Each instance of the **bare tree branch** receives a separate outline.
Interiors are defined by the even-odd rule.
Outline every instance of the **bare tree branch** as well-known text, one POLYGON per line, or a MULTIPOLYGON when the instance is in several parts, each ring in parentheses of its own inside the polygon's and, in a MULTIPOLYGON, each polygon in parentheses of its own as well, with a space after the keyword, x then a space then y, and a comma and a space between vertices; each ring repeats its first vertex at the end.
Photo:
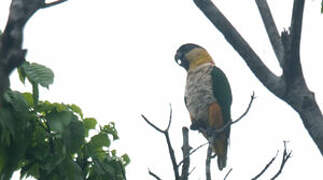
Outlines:
MULTIPOLYGON (((219 134, 223 133, 227 128, 232 127, 230 126, 240 121, 249 111, 251 107, 252 103, 255 98, 254 91, 252 95, 251 94, 251 99, 247 108, 245 112, 237 119, 233 121, 230 121, 227 123, 222 127, 218 129, 206 129, 202 127, 199 127, 198 130, 203 133, 208 135, 209 136, 213 136, 214 140, 215 139, 217 138, 219 134)), ((210 140, 209 142, 211 142, 210 140)))
MULTIPOLYGON (((287 153, 287 149, 286 145, 287 141, 284 141, 284 150, 282 160, 280 167, 280 169, 278 171, 271 179, 272 180, 276 179, 281 173, 287 161, 291 156, 292 151, 288 152, 287 153)), ((277 157, 279 151, 277 151, 276 155, 268 162, 263 170, 253 178, 251 179, 254 180, 255 180, 262 176, 268 169, 270 167, 277 157)))
POLYGON ((209 145, 207 151, 206 166, 206 180, 211 180, 211 169, 210 171, 211 160, 212 156, 211 158, 212 150, 212 146, 211 144, 213 143, 209 143, 209 145))
POLYGON ((300 46, 301 35, 303 16, 305 0, 294 0, 293 10, 291 24, 291 46, 292 44, 291 52, 293 56, 298 56, 299 58, 300 46))
POLYGON ((149 169, 148 168, 148 173, 152 176, 158 180, 161 180, 161 178, 154 173, 149 169))
POLYGON ((62 3, 68 1, 66 0, 59 0, 49 3, 45 3, 44 1, 44 5, 43 3, 42 8, 46 8, 54 6, 62 3))
POLYGON ((287 153, 286 143, 288 142, 284 141, 284 151, 281 164, 280 169, 278 171, 271 179, 272 180, 276 179, 281 173, 286 163, 291 156, 292 151, 288 152, 287 153))
POLYGON ((288 51, 288 55, 286 58, 286 64, 283 68, 283 74, 284 78, 286 78, 288 88, 291 88, 292 84, 296 82, 295 81, 299 80, 304 81, 306 80, 303 80, 303 76, 300 59, 300 44, 302 25, 303 15, 305 0, 294 0, 293 10, 290 31, 290 35, 289 33, 285 31, 283 35, 287 36, 287 39, 286 37, 284 38, 286 42, 284 42, 285 46, 288 46, 284 48, 288 51))
POLYGON ((187 157, 188 158, 184 158, 182 170, 181 176, 181 180, 188 180, 189 172, 190 162, 189 153, 190 155, 190 150, 192 149, 189 144, 189 138, 188 129, 185 127, 182 128, 183 138, 183 145, 182 147, 183 157, 187 157))
POLYGON ((227 173, 224 178, 224 180, 226 180, 228 176, 229 176, 233 169, 231 167, 230 169, 227 173))
POLYGON ((263 21, 269 38, 274 51, 277 58, 279 62, 281 67, 283 67, 284 63, 284 48, 278 31, 276 25, 274 21, 269 7, 266 0, 256 0, 256 3, 257 5, 263 21))
POLYGON ((204 146, 210 144, 207 142, 205 143, 200 145, 196 148, 191 151, 188 155, 184 157, 182 161, 179 162, 178 167, 185 161, 185 159, 190 157, 190 155, 191 155, 201 148, 204 147, 204 146))
MULTIPOLYGON (((263 85, 275 95, 291 106, 300 116, 305 127, 316 144, 322 155, 323 155, 323 118, 322 113, 315 99, 314 93, 309 90, 306 84, 302 71, 299 53, 301 32, 304 6, 305 0, 294 0, 294 3, 290 34, 286 31, 283 32, 281 36, 281 40, 284 47, 283 73, 282 77, 278 77, 271 72, 264 64, 258 56, 214 4, 209 0, 194 0, 195 3, 205 15, 224 36, 226 39, 245 61, 250 69, 263 85)), ((263 4, 264 5, 258 8, 262 9, 262 17, 264 18, 267 10, 267 14, 271 11, 263 4)), ((268 16, 264 22, 266 24, 273 25, 273 20, 268 16)), ((273 32, 268 34, 273 39, 277 39, 277 33, 273 32)), ((257 2, 260 6, 263 1, 259 0, 257 2)))
POLYGON ((213 3, 209 0, 194 0, 195 3, 200 9, 208 18, 219 31, 223 34, 225 38, 240 55, 245 61, 252 71, 256 76, 264 85, 266 87, 271 91, 276 94, 283 96, 285 87, 284 82, 278 77, 270 71, 258 56, 240 34, 213 3))
POLYGON ((257 179, 261 176, 262 176, 265 171, 269 168, 276 158, 278 154, 279 151, 277 151, 276 155, 268 162, 262 171, 253 178, 252 179, 252 180, 256 180, 257 179))
POLYGON ((161 133, 166 133, 164 132, 166 131, 162 130, 149 121, 144 115, 141 115, 144 120, 152 127, 156 130, 161 133))
POLYGON ((144 115, 141 115, 144 120, 152 127, 156 130, 161 133, 165 136, 168 147, 169 152, 172 164, 175 177, 176 180, 179 180, 180 178, 179 172, 178 168, 174 151, 170 141, 169 132, 169 128, 171 124, 172 116, 172 109, 170 106, 170 117, 168 125, 166 129, 167 130, 162 130, 149 121, 144 115))
POLYGON ((216 129, 215 132, 217 134, 224 132, 228 127, 240 121, 249 111, 251 107, 252 103, 255 98, 255 94, 253 91, 253 95, 252 93, 251 98, 247 108, 243 114, 237 119, 231 122, 229 122, 221 128, 220 129, 216 129))
POLYGON ((172 119, 172 107, 170 103, 170 109, 169 122, 167 127, 165 131, 168 131, 170 127, 172 119))

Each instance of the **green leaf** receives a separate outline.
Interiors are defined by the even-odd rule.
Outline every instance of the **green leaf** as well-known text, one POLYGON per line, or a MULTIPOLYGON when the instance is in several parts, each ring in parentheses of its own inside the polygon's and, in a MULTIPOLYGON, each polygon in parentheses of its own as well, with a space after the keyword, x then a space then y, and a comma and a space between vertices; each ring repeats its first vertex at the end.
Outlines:
POLYGON ((102 149, 102 147, 109 147, 111 142, 110 141, 109 137, 105 134, 104 133, 100 133, 92 137, 89 143, 90 145, 91 150, 96 151, 99 149, 102 149))
POLYGON ((126 154, 122 155, 121 157, 123 160, 124 164, 123 165, 125 166, 129 164, 130 163, 130 159, 128 155, 126 154))
POLYGON ((50 113, 46 116, 46 118, 49 124, 49 126, 51 130, 59 133, 62 134, 67 126, 69 125, 73 118, 73 114, 70 112, 66 111, 56 112, 54 111, 50 113))
POLYGON ((95 129, 95 127, 97 123, 96 119, 94 118, 85 118, 83 121, 84 126, 85 130, 85 135, 87 138, 89 130, 91 129, 95 129))
POLYGON ((64 170, 66 175, 66 179, 73 180, 83 180, 84 178, 82 176, 82 171, 80 167, 72 160, 66 158, 63 163, 64 170))
POLYGON ((28 62, 24 62, 21 66, 17 68, 20 81, 24 84, 25 84, 26 74, 23 67, 24 66, 26 65, 24 64, 28 62))
POLYGON ((34 82, 39 84, 44 87, 48 88, 49 85, 53 83, 54 79, 54 74, 51 69, 48 68, 42 65, 36 63, 32 63, 24 66, 22 66, 24 71, 26 74, 26 75, 31 82, 34 82))
POLYGON ((101 127, 102 132, 104 132, 113 136, 113 140, 115 140, 119 139, 119 137, 116 129, 115 128, 115 124, 114 122, 110 122, 107 126, 106 124, 102 129, 101 127))
POLYGON ((34 102, 33 101, 33 97, 31 93, 27 92, 21 94, 23 95, 23 96, 28 105, 28 106, 33 107, 34 102))
POLYGON ((15 134, 15 119, 12 113, 10 108, 6 106, 3 106, 0 110, 0 135, 1 139, 0 139, 2 143, 0 144, 9 144, 10 142, 10 135, 14 136, 15 134))
POLYGON ((70 105, 67 106, 71 109, 71 110, 79 115, 80 115, 81 118, 83 118, 83 115, 82 111, 80 107, 74 104, 70 105))
MULTIPOLYGON (((63 136, 64 145, 65 145, 68 151, 69 152, 73 154, 74 153, 78 152, 85 141, 84 140, 85 137, 84 132, 84 128, 83 123, 77 120, 73 120, 64 131, 63 136)), ((74 115, 73 116, 76 118, 74 115)))
POLYGON ((16 91, 7 90, 4 95, 4 100, 5 98, 6 102, 12 105, 15 111, 20 112, 20 113, 28 111, 28 107, 27 102, 26 102, 24 97, 20 92, 16 91))

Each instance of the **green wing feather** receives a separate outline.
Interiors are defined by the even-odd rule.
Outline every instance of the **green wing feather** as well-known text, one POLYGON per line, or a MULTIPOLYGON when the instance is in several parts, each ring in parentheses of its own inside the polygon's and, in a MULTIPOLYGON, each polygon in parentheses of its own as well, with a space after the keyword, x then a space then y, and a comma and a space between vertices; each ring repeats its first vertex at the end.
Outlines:
MULTIPOLYGON (((218 102, 221 107, 223 116, 224 124, 225 124, 231 121, 231 113, 232 95, 230 85, 228 80, 222 70, 217 67, 214 66, 214 67, 211 73, 212 73, 212 79, 213 93, 218 102)), ((225 131, 227 136, 228 138, 230 133, 230 128, 229 128, 225 131)))

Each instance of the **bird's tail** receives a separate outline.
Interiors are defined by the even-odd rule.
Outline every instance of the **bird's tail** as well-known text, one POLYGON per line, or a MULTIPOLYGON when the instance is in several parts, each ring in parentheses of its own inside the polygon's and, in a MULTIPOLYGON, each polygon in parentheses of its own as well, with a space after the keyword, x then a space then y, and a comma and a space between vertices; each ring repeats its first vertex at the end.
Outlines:
POLYGON ((227 155, 228 140, 224 134, 221 134, 215 141, 213 146, 213 150, 217 156, 217 161, 219 170, 221 170, 226 167, 227 155))

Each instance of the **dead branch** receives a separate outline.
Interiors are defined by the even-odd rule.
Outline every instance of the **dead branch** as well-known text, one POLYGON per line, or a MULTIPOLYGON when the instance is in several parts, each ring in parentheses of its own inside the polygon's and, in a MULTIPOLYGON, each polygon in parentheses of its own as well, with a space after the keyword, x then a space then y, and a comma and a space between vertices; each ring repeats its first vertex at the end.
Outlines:
POLYGON ((286 163, 291 156, 292 151, 288 152, 287 153, 286 143, 288 142, 284 141, 284 151, 281 164, 280 169, 278 171, 271 179, 272 180, 276 179, 281 173, 286 163))
POLYGON ((144 120, 152 127, 159 132, 163 134, 164 134, 167 143, 170 156, 173 168, 175 179, 178 180, 180 179, 179 171, 178 168, 174 151, 170 141, 169 134, 169 129, 171 124, 172 116, 172 109, 170 105, 170 116, 168 125, 166 129, 164 130, 162 130, 149 121, 144 115, 141 115, 144 120))
POLYGON ((232 171, 233 169, 231 167, 230 169, 227 173, 224 178, 224 180, 226 180, 229 175, 232 171))
POLYGON ((212 154, 212 146, 211 144, 213 143, 209 143, 209 145, 207 151, 206 166, 206 180, 211 180, 211 170, 210 170, 212 154))
POLYGON ((274 21, 272 18, 269 7, 265 0, 256 0, 257 5, 264 23, 270 40, 274 49, 275 53, 283 71, 283 75, 279 77, 274 74, 263 62, 250 46, 234 27, 214 4, 211 0, 194 0, 194 2, 197 6, 219 31, 223 34, 225 38, 244 60, 247 64, 249 68, 264 86, 275 95, 291 106, 300 116, 305 127, 316 144, 322 155, 323 155, 323 118, 322 113, 317 104, 315 98, 314 93, 309 90, 305 81, 300 61, 300 56, 299 52, 300 48, 300 42, 305 0, 294 0, 292 19, 290 27, 290 32, 284 31, 280 37, 277 32, 274 21), (281 46, 283 43, 283 49, 281 46))
MULTIPOLYGON (((280 167, 280 168, 277 172, 271 179, 272 180, 276 179, 281 173, 287 161, 291 156, 292 151, 288 152, 287 153, 287 149, 286 145, 287 141, 284 141, 284 150, 282 160, 280 167)), ((279 151, 277 151, 276 155, 268 162, 263 170, 253 178, 251 179, 254 180, 255 180, 262 176, 268 169, 270 167, 277 157, 279 151)))
POLYGON ((200 145, 196 148, 192 150, 189 154, 186 154, 188 155, 184 157, 182 161, 180 161, 180 164, 179 162, 178 167, 183 163, 185 159, 190 157, 190 155, 191 155, 201 148, 204 147, 204 146, 210 144, 207 142, 205 143, 200 145))
POLYGON ((192 149, 189 145, 188 128, 184 127, 182 128, 183 138, 183 145, 182 147, 183 157, 185 157, 183 161, 183 165, 182 169, 181 180, 188 180, 189 172, 190 162, 189 153, 190 155, 190 150, 192 149))
MULTIPOLYGON (((255 93, 253 91, 253 95, 252 93, 251 98, 247 108, 243 114, 237 119, 233 121, 230 121, 227 123, 222 127, 218 129, 204 129, 203 127, 199 127, 198 129, 199 131, 208 135, 212 135, 215 140, 217 138, 219 134, 223 133, 226 129, 230 127, 234 124, 238 122, 246 116, 250 109, 253 101, 254 101, 255 97, 255 93)), ((210 140, 209 142, 211 142, 210 140)))
POLYGON ((149 169, 148 168, 148 173, 152 176, 158 180, 161 180, 161 178, 154 173, 149 169))
POLYGON ((279 151, 277 151, 276 155, 268 162, 262 171, 253 178, 252 179, 252 180, 256 180, 257 179, 261 176, 262 176, 265 171, 269 168, 276 158, 278 154, 279 151))

